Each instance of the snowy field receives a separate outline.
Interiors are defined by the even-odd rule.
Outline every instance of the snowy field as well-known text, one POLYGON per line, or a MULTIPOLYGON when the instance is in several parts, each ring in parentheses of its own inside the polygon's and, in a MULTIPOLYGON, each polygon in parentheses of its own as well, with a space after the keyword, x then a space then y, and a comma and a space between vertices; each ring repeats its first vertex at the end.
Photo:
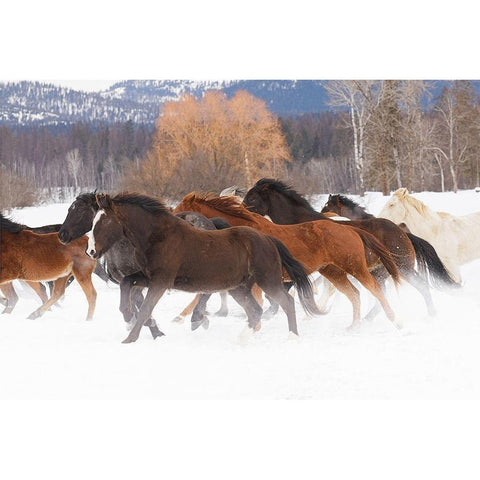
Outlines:
MULTIPOLYGON (((480 260, 462 267, 464 287, 453 293, 433 291, 433 300, 439 312, 435 318, 427 317, 425 304, 417 291, 404 284, 398 294, 392 286, 388 292, 392 308, 405 319, 403 331, 396 331, 382 313, 355 333, 345 331, 351 320, 351 305, 340 293, 335 296, 331 312, 325 316, 309 319, 296 301, 300 340, 289 340, 286 316, 281 312, 273 319, 263 321, 263 327, 246 346, 239 346, 237 338, 245 323, 243 310, 229 297, 230 314, 228 318, 210 317, 210 329, 191 332, 188 319, 183 325, 170 322, 193 298, 193 294, 171 291, 161 299, 154 311, 154 316, 166 336, 153 341, 145 328, 136 344, 121 344, 127 333, 118 307, 120 290, 114 284, 106 284, 95 276, 93 280, 98 293, 97 306, 93 321, 85 322, 87 302, 76 281, 68 288, 63 302, 38 320, 26 320, 27 315, 39 305, 38 300, 28 287, 14 283, 20 298, 13 314, 1 316, 2 332, 0 339, 0 399, 7 399, 297 399, 480 399, 480 260)), ((480 210, 480 193, 464 191, 457 194, 422 193, 415 196, 434 209, 460 215, 480 210)), ((14 210, 11 215, 13 219, 32 226, 63 222, 69 203, 14 210)), ((365 206, 376 215, 388 199, 372 192, 365 197, 365 206)), ((372 305, 370 296, 362 291, 362 313, 372 305)), ((214 295, 207 308, 213 312, 219 306, 219 295, 214 295)), ((313 202, 318 207, 324 204, 326 196, 319 196, 313 202)))

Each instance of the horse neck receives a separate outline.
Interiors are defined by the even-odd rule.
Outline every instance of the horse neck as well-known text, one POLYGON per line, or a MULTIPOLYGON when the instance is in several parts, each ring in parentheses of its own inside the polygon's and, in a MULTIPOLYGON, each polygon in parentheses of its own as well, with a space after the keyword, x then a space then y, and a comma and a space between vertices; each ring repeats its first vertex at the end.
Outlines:
POLYGON ((414 234, 421 237, 424 235, 426 236, 435 232, 442 223, 442 218, 435 212, 425 205, 427 215, 423 215, 413 206, 407 203, 406 206, 407 214, 404 221, 414 234))
POLYGON ((328 218, 326 216, 312 208, 310 209, 284 197, 283 195, 276 195, 276 199, 271 198, 269 202, 268 214, 272 221, 279 224, 294 224, 328 218))
POLYGON ((360 206, 350 207, 341 204, 340 215, 353 220, 362 220, 367 219, 374 218, 374 215, 368 213, 362 208, 360 206))
MULTIPOLYGON (((117 208, 117 217, 122 225, 126 236, 136 249, 144 250, 152 234, 167 229, 169 224, 168 214, 166 213, 156 217, 137 206, 132 206, 124 205, 117 208)), ((181 223, 182 219, 175 218, 181 223)), ((174 215, 170 216, 175 219, 174 215)))
POLYGON ((236 216, 207 204, 207 203, 198 204, 194 203, 194 208, 193 209, 197 212, 202 214, 209 218, 220 217, 227 221, 231 226, 249 226, 253 228, 257 228, 258 222, 266 222, 271 223, 260 215, 255 214, 245 209, 249 218, 245 218, 236 216))

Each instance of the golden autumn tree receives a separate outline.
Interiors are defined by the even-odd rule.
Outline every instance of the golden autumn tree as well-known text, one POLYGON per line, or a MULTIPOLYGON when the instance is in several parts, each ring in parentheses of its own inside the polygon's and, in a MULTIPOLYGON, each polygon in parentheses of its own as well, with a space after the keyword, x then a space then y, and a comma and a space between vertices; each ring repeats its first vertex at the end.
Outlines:
POLYGON ((264 102, 244 91, 238 91, 232 99, 228 99, 225 94, 217 91, 209 91, 199 100, 191 96, 184 96, 178 101, 165 104, 162 115, 158 119, 152 147, 143 161, 131 165, 124 174, 123 187, 156 195, 179 196, 194 190, 217 191, 234 184, 248 188, 259 178, 265 176, 281 176, 284 172, 285 162, 290 160, 289 152, 276 117, 267 109, 264 102))

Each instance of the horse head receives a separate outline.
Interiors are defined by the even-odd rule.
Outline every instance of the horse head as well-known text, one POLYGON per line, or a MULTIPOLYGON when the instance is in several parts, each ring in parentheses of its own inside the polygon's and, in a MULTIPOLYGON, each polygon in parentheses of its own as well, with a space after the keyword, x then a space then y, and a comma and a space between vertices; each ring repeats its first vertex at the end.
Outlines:
POLYGON ((336 195, 329 194, 327 201, 321 211, 321 213, 333 212, 339 215, 341 214, 341 204, 340 199, 338 194, 336 195))
POLYGON ((269 211, 270 203, 269 199, 270 199, 268 188, 268 185, 257 185, 257 184, 249 190, 245 196, 243 200, 243 205, 250 211, 258 214, 263 216, 268 215, 269 211))
POLYGON ((408 198, 408 190, 405 188, 400 188, 394 192, 383 208, 378 215, 378 217, 386 218, 397 224, 403 223, 407 223, 406 218, 408 214, 407 205, 406 199, 408 198))
POLYGON ((105 194, 97 194, 95 197, 98 208, 98 210, 93 220, 92 227, 92 232, 87 245, 86 253, 93 258, 98 258, 108 251, 114 244, 124 236, 123 228, 114 211, 114 205, 110 196, 105 194))
POLYGON ((94 217, 98 209, 95 193, 86 193, 78 196, 70 206, 68 210, 67 216, 58 232, 58 237, 61 243, 67 244, 76 239, 79 238, 91 230, 94 217))

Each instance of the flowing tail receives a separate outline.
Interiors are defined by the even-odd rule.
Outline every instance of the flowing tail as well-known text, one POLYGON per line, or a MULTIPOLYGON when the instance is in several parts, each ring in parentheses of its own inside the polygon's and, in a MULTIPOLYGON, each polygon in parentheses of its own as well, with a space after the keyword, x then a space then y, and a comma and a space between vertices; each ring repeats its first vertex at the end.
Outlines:
POLYGON ((280 256, 282 264, 296 288, 298 292, 300 301, 306 313, 310 315, 322 315, 315 302, 312 285, 303 265, 295 259, 285 245, 281 241, 276 238, 269 236, 269 237, 274 243, 280 256))
POLYGON ((400 273, 397 266, 392 253, 375 237, 371 234, 359 228, 355 227, 349 227, 354 229, 359 235, 363 243, 365 248, 370 250, 380 257, 379 258, 392 278, 396 287, 400 284, 400 273))
POLYGON ((426 240, 410 233, 407 234, 414 248, 418 267, 420 273, 429 283, 433 287, 437 289, 441 289, 445 287, 460 287, 461 285, 454 280, 439 257, 434 247, 426 240))

